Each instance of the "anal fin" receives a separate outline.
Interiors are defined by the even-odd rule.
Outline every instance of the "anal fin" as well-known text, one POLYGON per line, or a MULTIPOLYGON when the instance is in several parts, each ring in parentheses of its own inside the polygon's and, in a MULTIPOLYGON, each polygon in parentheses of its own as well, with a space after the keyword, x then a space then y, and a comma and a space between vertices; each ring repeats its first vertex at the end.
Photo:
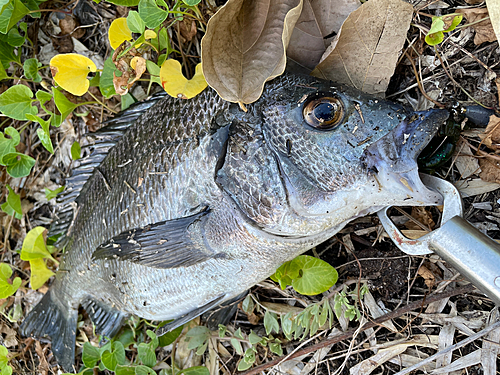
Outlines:
POLYGON ((92 255, 92 259, 115 259, 123 261, 129 261, 150 267, 163 269, 181 267, 187 267, 212 258, 222 258, 227 254, 215 252, 200 240, 202 234, 193 239, 193 232, 200 234, 203 229, 204 222, 211 213, 207 210, 191 216, 161 222, 124 232, 98 247, 92 255), (190 227, 194 225, 198 227, 190 227))
POLYGON ((100 301, 88 297, 86 300, 82 302, 82 306, 90 317, 96 328, 96 331, 106 337, 113 338, 122 326, 123 322, 129 315, 109 306, 100 301))

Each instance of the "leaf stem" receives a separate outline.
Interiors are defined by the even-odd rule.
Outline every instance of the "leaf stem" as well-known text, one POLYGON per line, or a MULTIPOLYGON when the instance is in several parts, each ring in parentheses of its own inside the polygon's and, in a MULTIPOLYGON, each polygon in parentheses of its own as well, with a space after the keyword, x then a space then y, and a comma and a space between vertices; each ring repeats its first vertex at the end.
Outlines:
MULTIPOLYGON (((89 91, 88 90, 88 94, 98 103, 107 109, 111 112, 115 114, 119 113, 118 112, 112 109, 102 102, 95 96, 89 91)), ((86 102, 78 105, 88 104, 92 103, 93 104, 92 102, 86 102)))
POLYGON ((419 75, 414 62, 413 61, 408 54, 405 50, 405 54, 412 66, 418 86, 423 96, 430 101, 440 108, 444 108, 446 106, 436 101, 429 96, 428 95, 425 91, 421 82, 419 78, 419 75))

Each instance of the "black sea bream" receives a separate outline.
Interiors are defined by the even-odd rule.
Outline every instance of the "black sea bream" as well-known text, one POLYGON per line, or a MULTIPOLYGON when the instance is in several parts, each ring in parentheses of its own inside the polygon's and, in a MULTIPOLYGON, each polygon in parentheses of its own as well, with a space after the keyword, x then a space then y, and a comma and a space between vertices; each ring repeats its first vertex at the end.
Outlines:
POLYGON ((377 99, 352 89, 309 77, 284 75, 266 84, 262 97, 244 112, 236 105, 224 101, 210 88, 190 101, 167 97, 143 103, 121 115, 96 134, 95 153, 75 171, 68 184, 74 188, 67 197, 78 196, 69 217, 60 219, 59 228, 67 227, 66 250, 55 279, 47 293, 24 320, 21 329, 22 335, 49 336, 52 340, 52 349, 59 363, 69 372, 73 366, 78 307, 82 305, 95 323, 97 331, 112 337, 129 314, 155 320, 175 319, 172 328, 185 322, 244 291, 274 273, 279 266, 332 236, 354 218, 374 212, 386 205, 432 205, 441 199, 420 182, 415 159, 449 114, 445 111, 409 112, 397 104, 377 99))

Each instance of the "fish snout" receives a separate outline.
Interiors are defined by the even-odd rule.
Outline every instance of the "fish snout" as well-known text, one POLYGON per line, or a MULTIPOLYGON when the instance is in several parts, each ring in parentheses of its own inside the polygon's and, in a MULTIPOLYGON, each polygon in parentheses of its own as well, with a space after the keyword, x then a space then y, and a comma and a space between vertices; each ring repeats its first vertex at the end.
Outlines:
POLYGON ((429 189, 422 183, 418 172, 417 157, 432 139, 444 121, 450 116, 446 110, 434 110, 415 112, 410 115, 386 135, 366 148, 362 157, 362 161, 369 174, 373 176, 379 185, 379 188, 393 192, 395 198, 411 205, 437 205, 442 203, 442 195, 429 189))

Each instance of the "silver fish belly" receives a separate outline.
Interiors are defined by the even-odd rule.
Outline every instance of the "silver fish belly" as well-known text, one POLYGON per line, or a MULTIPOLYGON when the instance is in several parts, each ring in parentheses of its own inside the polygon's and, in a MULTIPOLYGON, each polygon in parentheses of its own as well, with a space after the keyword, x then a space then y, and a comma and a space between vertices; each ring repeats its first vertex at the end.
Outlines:
POLYGON ((26 318, 21 327, 22 335, 51 336, 54 354, 65 370, 69 371, 73 364, 78 307, 82 305, 96 325, 96 330, 107 336, 114 336, 129 313, 153 320, 177 319, 170 327, 178 326, 242 292, 269 276, 282 264, 329 238, 354 218, 371 213, 388 204, 435 205, 441 197, 425 188, 419 178, 415 159, 448 115, 444 110, 410 113, 396 104, 378 100, 349 88, 308 77, 285 75, 267 84, 261 99, 242 112, 236 105, 222 101, 213 90, 207 90, 194 99, 187 101, 170 98, 159 99, 152 105, 145 104, 123 114, 98 133, 94 156, 83 162, 69 181, 75 191, 68 191, 68 200, 75 198, 77 208, 58 224, 58 230, 67 230, 65 253, 55 280, 42 300, 26 318))

